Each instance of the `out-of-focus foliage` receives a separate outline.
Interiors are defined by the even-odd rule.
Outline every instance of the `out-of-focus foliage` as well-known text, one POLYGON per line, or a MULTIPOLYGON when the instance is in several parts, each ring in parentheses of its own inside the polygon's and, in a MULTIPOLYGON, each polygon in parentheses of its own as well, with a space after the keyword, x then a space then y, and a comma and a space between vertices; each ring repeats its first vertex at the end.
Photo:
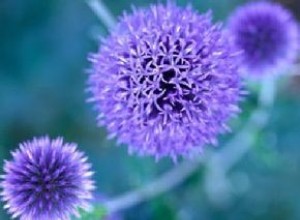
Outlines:
MULTIPOLYGON (((107 35, 107 30, 94 15, 83 0, 53 0, 49 1, 29 0, 0 0, 0 167, 3 167, 3 159, 10 159, 9 151, 16 148, 18 143, 36 136, 48 134, 52 137, 63 135, 67 141, 73 141, 79 143, 79 149, 85 151, 89 157, 95 171, 98 193, 108 198, 148 182, 156 176, 174 166, 173 161, 165 160, 156 163, 151 159, 128 156, 125 147, 116 147, 115 141, 106 140, 106 131, 102 128, 97 128, 94 120, 95 114, 85 100, 87 96, 84 91, 86 76, 83 72, 89 67, 86 57, 89 52, 97 50, 97 43, 94 39, 97 34, 107 35)), ((171 219, 196 220, 201 219, 228 220, 263 220, 267 219, 284 220, 300 220, 300 204, 298 200, 300 196, 300 147, 300 77, 294 77, 281 82, 279 96, 271 113, 271 120, 266 128, 259 134, 252 151, 235 166, 228 174, 227 190, 215 194, 213 200, 206 192, 204 184, 205 166, 178 188, 151 201, 146 202, 118 215, 124 219, 171 219)), ((196 9, 203 12, 211 8, 217 20, 225 19, 236 5, 243 4, 238 0, 216 0, 204 1, 192 1, 196 9)), ((156 1, 137 0, 108 0, 103 1, 116 17, 124 10, 130 11, 131 5, 145 6, 156 1)), ((256 103, 255 95, 249 95, 243 105, 244 113, 241 117, 247 117, 249 111, 256 103)), ((284 4, 300 14, 300 2, 296 0, 282 1, 284 4)), ((0 220, 9 220, 1 203, 0 220)), ((226 186, 221 182, 210 182, 219 186, 226 186)), ((179 4, 184 5, 187 0, 180 0, 179 4)))
POLYGON ((101 219, 105 218, 106 212, 104 208, 99 205, 95 205, 92 210, 88 211, 83 210, 79 210, 79 213, 80 217, 78 218, 74 218, 74 220, 93 220, 97 219, 98 220, 103 220, 101 219))

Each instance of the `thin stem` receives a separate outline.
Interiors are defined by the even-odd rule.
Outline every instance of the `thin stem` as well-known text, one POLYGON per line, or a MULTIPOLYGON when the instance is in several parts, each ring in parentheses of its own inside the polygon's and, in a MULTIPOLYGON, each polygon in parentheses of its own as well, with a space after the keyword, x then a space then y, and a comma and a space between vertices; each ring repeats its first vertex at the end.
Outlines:
POLYGON ((255 140, 256 133, 262 129, 266 124, 268 120, 269 116, 269 111, 273 104, 275 97, 276 92, 275 77, 273 76, 266 76, 262 81, 262 82, 259 94, 259 102, 257 108, 252 112, 250 117, 248 121, 244 126, 233 138, 229 143, 227 147, 222 148, 218 153, 214 154, 208 163, 208 167, 212 169, 218 167, 225 173, 229 171, 240 159, 244 155, 249 151, 255 140))
POLYGON ((102 1, 103 0, 87 0, 87 3, 93 11, 97 16, 103 23, 108 29, 110 29, 115 26, 116 23, 114 17, 107 7, 106 7, 102 1))
POLYGON ((177 166, 173 169, 154 181, 146 185, 141 188, 125 194, 115 199, 106 202, 104 205, 109 213, 111 213, 129 208, 146 200, 148 200, 156 196, 168 191, 176 186, 197 170, 198 167, 202 160, 203 159, 199 158, 194 161, 185 162, 177 166))
POLYGON ((267 123, 270 115, 269 112, 273 104, 275 98, 276 92, 276 87, 275 76, 270 75, 265 77, 262 82, 259 94, 259 101, 258 106, 252 113, 248 121, 243 128, 233 139, 228 146, 221 149, 218 153, 213 155, 210 160, 206 163, 208 171, 205 176, 204 185, 205 186, 208 198, 213 202, 217 204, 222 204, 223 200, 219 201, 215 198, 222 198, 226 200, 226 195, 228 195, 229 183, 226 177, 227 173, 236 165, 251 148, 255 141, 257 133, 262 130, 267 123))
MULTIPOLYGON (((265 126, 268 118, 268 111, 273 102, 275 93, 275 84, 273 79, 265 79, 262 84, 259 96, 259 106, 254 110, 244 128, 229 141, 224 148, 207 159, 208 165, 213 171, 216 166, 222 168, 224 174, 231 169, 248 151, 253 143, 255 138, 254 134, 265 126)), ((168 191, 175 187, 181 183, 198 169, 200 164, 205 160, 202 156, 193 161, 186 161, 178 165, 173 169, 152 182, 136 190, 134 190, 114 199, 108 201, 103 204, 109 213, 120 211, 131 207, 168 191)))

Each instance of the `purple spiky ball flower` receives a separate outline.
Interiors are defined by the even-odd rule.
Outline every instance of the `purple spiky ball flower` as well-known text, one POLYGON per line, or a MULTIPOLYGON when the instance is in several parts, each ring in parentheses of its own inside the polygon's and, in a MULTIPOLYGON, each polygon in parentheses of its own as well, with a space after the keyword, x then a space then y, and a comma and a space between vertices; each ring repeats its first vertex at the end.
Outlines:
POLYGON ((227 128, 226 123, 230 117, 238 112, 237 104, 240 96, 240 78, 237 70, 238 62, 238 52, 231 44, 230 37, 223 32, 220 25, 211 23, 211 13, 200 15, 190 7, 182 8, 170 3, 166 5, 158 4, 145 9, 134 9, 132 15, 124 14, 119 23, 108 38, 103 40, 99 51, 89 57, 93 67, 89 73, 88 90, 91 95, 89 101, 93 102, 98 113, 98 123, 107 127, 110 137, 118 137, 118 142, 128 144, 130 153, 134 152, 140 155, 149 155, 154 156, 158 159, 165 156, 175 159, 179 156, 189 156, 193 153, 201 152, 205 144, 216 143, 216 136, 227 128))
POLYGON ((1 186, 2 190, 1 195, 2 199, 6 204, 4 207, 11 213, 13 218, 19 217, 22 220, 69 220, 71 215, 78 215, 78 208, 89 209, 89 202, 92 197, 92 191, 94 187, 94 183, 91 179, 92 173, 90 170, 90 165, 86 161, 87 159, 82 152, 77 151, 77 145, 73 143, 64 143, 62 138, 59 138, 51 140, 47 137, 40 137, 20 144, 20 148, 12 153, 13 159, 5 162, 4 169, 5 173, 2 177, 1 186))
POLYGON ((229 29, 234 39, 236 45, 243 53, 242 63, 244 72, 257 76, 261 76, 270 73, 282 71, 294 61, 299 50, 299 30, 298 25, 289 11, 277 3, 265 2, 253 2, 240 7, 234 12, 229 20, 229 29))

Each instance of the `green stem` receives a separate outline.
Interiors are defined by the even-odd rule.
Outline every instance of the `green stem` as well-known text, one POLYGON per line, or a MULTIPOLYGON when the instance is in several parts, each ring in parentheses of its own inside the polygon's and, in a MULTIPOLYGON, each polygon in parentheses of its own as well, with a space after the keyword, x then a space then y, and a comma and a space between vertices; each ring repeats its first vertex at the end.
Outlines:
POLYGON ((102 21, 105 26, 109 29, 113 28, 115 26, 116 22, 113 15, 112 14, 102 1, 103 0, 87 0, 87 3, 100 20, 102 21))
POLYGON ((252 112, 250 117, 248 121, 244 126, 235 136, 232 140, 227 147, 222 148, 219 152, 215 154, 210 158, 206 164, 207 170, 204 183, 208 197, 212 201, 217 203, 216 198, 225 197, 227 190, 228 182, 226 176, 229 171, 249 152, 254 144, 256 139, 257 133, 263 129, 267 123, 270 115, 270 111, 273 105, 276 93, 276 87, 275 76, 266 76, 261 83, 261 87, 259 93, 258 107, 252 112))

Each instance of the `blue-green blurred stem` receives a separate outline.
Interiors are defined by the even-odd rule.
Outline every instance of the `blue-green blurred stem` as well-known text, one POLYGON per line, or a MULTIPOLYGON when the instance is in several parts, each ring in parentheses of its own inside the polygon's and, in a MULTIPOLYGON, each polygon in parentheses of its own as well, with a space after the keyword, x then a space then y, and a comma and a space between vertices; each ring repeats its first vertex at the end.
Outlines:
POLYGON ((93 11, 106 27, 109 29, 113 28, 115 26, 116 22, 114 17, 110 11, 105 5, 102 0, 87 0, 87 3, 93 11))
POLYGON ((257 135, 266 125, 269 119, 270 115, 270 111, 273 105, 276 93, 276 76, 272 75, 268 75, 261 79, 260 87, 258 97, 258 104, 256 109, 252 112, 250 117, 248 121, 243 128, 237 133, 229 144, 224 147, 217 153, 212 155, 207 162, 206 165, 208 171, 204 182, 207 194, 209 199, 213 202, 219 202, 216 198, 224 197, 231 190, 227 188, 229 186, 226 175, 238 162, 242 160, 245 155, 250 151, 255 142, 257 135), (220 188, 216 187, 216 182, 218 186, 222 186, 220 188))

